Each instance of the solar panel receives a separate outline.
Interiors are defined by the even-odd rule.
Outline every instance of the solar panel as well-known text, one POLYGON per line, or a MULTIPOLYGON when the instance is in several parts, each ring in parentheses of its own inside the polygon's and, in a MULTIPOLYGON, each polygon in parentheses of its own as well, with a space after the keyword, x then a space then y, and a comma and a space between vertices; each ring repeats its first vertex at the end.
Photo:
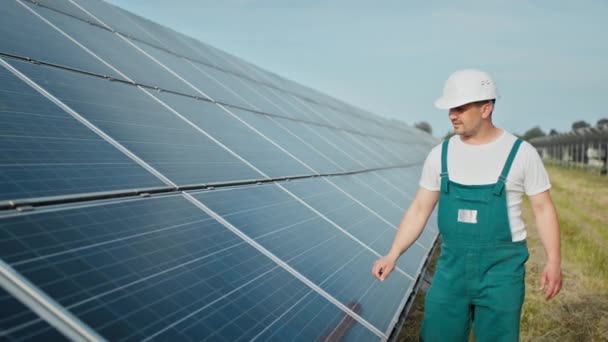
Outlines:
POLYGON ((359 265, 372 265, 378 256, 346 235, 339 229, 281 189, 274 185, 265 185, 252 188, 221 190, 194 194, 195 198, 297 271, 346 305, 353 301, 361 305, 361 316, 381 331, 387 331, 400 303, 393 298, 403 298, 410 289, 411 279, 400 273, 396 273, 381 285, 371 277, 369 267, 363 267, 359 265))
MULTIPOLYGON (((68 0, 35 0, 37 1, 29 0, 24 0, 38 6, 44 7, 72 17, 91 22, 94 22, 94 19, 81 10, 68 0)), ((98 3, 103 3, 102 1, 98 3)))
POLYGON ((260 174, 183 120, 136 87, 79 74, 15 61, 9 62, 36 82, 45 85, 45 89, 142 159, 177 184, 209 183, 264 178, 260 174))
POLYGON ((2 161, 0 165, 0 201, 50 196, 69 195, 127 189, 140 189, 163 186, 161 181, 80 122, 3 67, 0 68, 0 154, 2 161))
MULTIPOLYGON (((369 247, 380 256, 390 249, 396 233, 395 227, 384 220, 375 212, 361 202, 358 198, 350 196, 330 184, 331 178, 327 181, 316 179, 300 180, 287 183, 283 186, 293 193, 312 207, 320 212, 354 237, 369 247)), ((408 275, 413 278, 417 278, 420 262, 427 250, 419 244, 415 244, 398 260, 398 266, 408 275)))
POLYGON ((98 74, 118 78, 120 75, 92 57, 74 43, 36 16, 32 11, 28 11, 21 2, 11 1, 4 1, 0 13, 0 22, 4 23, 0 27, 0 44, 3 54, 9 54, 33 59, 44 62, 87 71, 98 74))
POLYGON ((276 120, 271 117, 263 115, 259 115, 248 111, 231 108, 230 111, 269 138, 290 152, 293 156, 312 169, 317 173, 324 174, 339 172, 340 168, 337 164, 333 163, 331 159, 327 157, 321 152, 317 150, 305 140, 300 138, 286 129, 276 120))
POLYGON ((0 287, 0 305, 3 313, 0 319, 0 336, 4 340, 13 342, 20 341, 36 340, 57 341, 69 341, 66 337, 44 320, 40 320, 37 314, 32 311, 22 303, 0 287), (29 322, 34 322, 21 329, 20 327, 29 322))
POLYGON ((309 174, 310 170, 289 155, 277 144, 270 139, 255 132, 253 127, 231 113, 231 108, 225 108, 203 101, 199 101, 189 98, 166 93, 155 95, 162 101, 177 111, 203 130, 235 152, 271 178, 309 174))
POLYGON ((279 118, 275 118, 275 121, 290 132, 302 140, 305 141, 317 151, 323 154, 326 158, 330 159, 339 166, 342 170, 346 170, 350 171, 359 170, 364 168, 357 161, 334 145, 320 133, 316 131, 320 126, 314 126, 304 123, 287 120, 279 118))
POLYGON ((285 108, 295 117, 301 120, 324 125, 330 125, 331 123, 321 116, 308 108, 307 104, 303 100, 299 100, 298 98, 291 94, 274 88, 267 87, 268 93, 273 95, 283 103, 285 104, 285 108))
POLYGON ((369 274, 372 263, 390 248, 398 223, 416 191, 421 162, 436 140, 412 128, 387 120, 296 83, 149 20, 98 0, 16 1, 4 2, 0 17, 0 194, 0 337, 10 341, 79 338, 87 340, 210 340, 214 341, 269 340, 333 340, 356 341, 387 340, 411 295, 437 236, 436 217, 432 216, 420 239, 402 256, 393 275, 381 284, 369 274))
MULTIPOLYGON (((130 339, 143 340, 153 338, 163 339, 200 338, 230 340, 234 337, 245 339, 261 334, 271 326, 289 329, 295 334, 293 325, 283 317, 306 298, 306 306, 315 301, 322 307, 330 304, 298 280, 181 196, 169 196, 160 198, 110 202, 73 208, 60 208, 29 215, 14 215, 3 220, 1 257, 18 271, 109 340, 130 339)), ((13 312, 3 323, 11 333, 21 334, 39 324, 40 319, 21 310, 13 312)), ((322 332, 336 324, 336 318, 316 320, 313 332, 322 332)), ((324 310, 324 317, 340 316, 339 310, 335 307, 324 310)), ((359 331, 362 336, 371 336, 369 332, 359 331)), ((41 334, 47 330, 40 327, 41 334)))
POLYGON ((201 95, 179 78, 180 76, 170 72, 131 46, 117 35, 111 32, 70 17, 60 14, 42 7, 28 5, 40 15, 52 23, 87 49, 117 70, 128 78, 137 83, 192 95, 201 95))
POLYGON ((382 192, 382 189, 376 189, 362 182, 352 175, 347 176, 333 177, 329 179, 343 190, 352 196, 358 199, 363 203, 381 216, 385 220, 389 222, 396 227, 399 223, 404 213, 404 209, 401 203, 395 203, 382 192))

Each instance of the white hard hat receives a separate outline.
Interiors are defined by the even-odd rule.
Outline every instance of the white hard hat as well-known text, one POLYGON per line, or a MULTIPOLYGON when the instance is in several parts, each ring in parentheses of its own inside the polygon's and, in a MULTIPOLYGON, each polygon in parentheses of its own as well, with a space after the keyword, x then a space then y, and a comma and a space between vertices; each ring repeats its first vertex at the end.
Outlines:
POLYGON ((499 96, 497 89, 493 80, 486 72, 474 69, 467 69, 453 72, 445 83, 442 96, 435 101, 435 106, 440 109, 448 109, 458 107, 465 104, 478 101, 497 99, 499 96))

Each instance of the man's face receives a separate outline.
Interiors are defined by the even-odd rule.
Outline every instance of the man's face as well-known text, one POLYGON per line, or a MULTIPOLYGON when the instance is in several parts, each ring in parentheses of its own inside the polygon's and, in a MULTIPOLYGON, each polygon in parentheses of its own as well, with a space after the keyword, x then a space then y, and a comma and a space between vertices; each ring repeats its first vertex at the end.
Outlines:
POLYGON ((449 118, 453 126, 454 132, 456 134, 464 136, 470 136, 475 134, 481 126, 482 122, 482 118, 486 118, 492 109, 487 107, 492 105, 487 101, 485 102, 477 102, 465 104, 461 106, 449 109, 449 118))

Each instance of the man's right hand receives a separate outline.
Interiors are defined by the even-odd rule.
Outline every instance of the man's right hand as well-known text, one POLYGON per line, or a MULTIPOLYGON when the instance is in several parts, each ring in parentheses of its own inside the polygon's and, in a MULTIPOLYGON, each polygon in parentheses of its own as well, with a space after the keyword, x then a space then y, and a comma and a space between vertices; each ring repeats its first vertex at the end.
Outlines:
POLYGON ((398 257, 390 256, 392 255, 387 255, 377 260, 374 264, 372 268, 372 274, 377 280, 383 281, 387 278, 394 269, 396 261, 397 261, 398 257))

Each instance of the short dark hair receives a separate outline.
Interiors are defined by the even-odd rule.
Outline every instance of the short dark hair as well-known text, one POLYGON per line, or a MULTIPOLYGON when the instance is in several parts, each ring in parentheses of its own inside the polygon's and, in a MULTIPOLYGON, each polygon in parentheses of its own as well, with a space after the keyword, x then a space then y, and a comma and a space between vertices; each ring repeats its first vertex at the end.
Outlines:
POLYGON ((492 105, 495 105, 495 99, 488 99, 490 100, 485 100, 477 101, 473 102, 473 104, 481 106, 482 105, 486 103, 492 103, 492 105))

